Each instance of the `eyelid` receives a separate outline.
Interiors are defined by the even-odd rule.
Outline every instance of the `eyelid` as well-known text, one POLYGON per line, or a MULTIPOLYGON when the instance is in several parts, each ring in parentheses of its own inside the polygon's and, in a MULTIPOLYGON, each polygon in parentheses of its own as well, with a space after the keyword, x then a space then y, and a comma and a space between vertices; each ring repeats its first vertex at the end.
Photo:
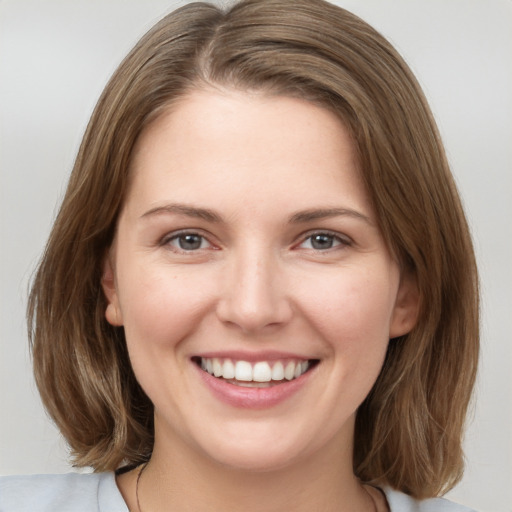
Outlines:
MULTIPOLYGON (((185 228, 167 233, 159 240, 158 245, 162 246, 166 246, 170 245, 170 242, 184 235, 196 235, 202 238, 208 243, 209 247, 195 250, 184 250, 177 247, 172 248, 177 252, 188 253, 198 252, 202 250, 218 250, 219 246, 211 240, 212 236, 201 229, 197 228, 185 228)), ((308 249, 317 252, 327 252, 330 250, 336 250, 340 245, 341 248, 353 245, 353 240, 347 235, 327 229, 313 229, 315 230, 310 230, 300 235, 297 242, 293 244, 293 248, 299 248, 302 244, 315 235, 326 235, 334 238, 340 243, 335 246, 325 249, 308 249)))
POLYGON ((217 245, 211 241, 211 236, 203 231, 202 229, 190 228, 181 229, 167 233, 160 239, 159 244, 161 246, 170 246, 170 242, 182 236, 189 235, 195 235, 200 237, 208 243, 209 247, 205 248, 201 248, 196 250, 191 250, 187 251, 173 246, 172 250, 176 252, 183 253, 192 253, 207 250, 214 250, 219 249, 217 245))
POLYGON ((304 233, 299 237, 299 243, 294 244, 294 248, 298 248, 305 242, 312 237, 316 235, 325 235, 330 236, 336 239, 340 242, 339 246, 338 245, 324 250, 311 248, 310 250, 317 252, 326 252, 330 250, 335 250, 340 246, 345 247, 353 245, 353 240, 348 236, 338 232, 327 229, 317 229, 315 230, 311 230, 304 233))

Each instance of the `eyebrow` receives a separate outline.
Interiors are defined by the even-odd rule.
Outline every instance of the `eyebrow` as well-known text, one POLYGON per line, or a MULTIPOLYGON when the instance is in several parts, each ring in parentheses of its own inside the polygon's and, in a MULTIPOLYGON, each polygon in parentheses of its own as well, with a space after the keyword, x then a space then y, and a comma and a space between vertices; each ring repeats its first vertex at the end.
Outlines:
POLYGON ((145 218, 163 214, 174 214, 183 215, 195 218, 199 218, 214 223, 221 223, 223 220, 221 216, 215 212, 209 209, 201 208, 183 204, 172 203, 150 209, 141 216, 141 218, 145 218))
MULTIPOLYGON (((144 213, 140 218, 146 218, 164 214, 176 214, 205 220, 209 222, 218 223, 223 223, 224 221, 221 215, 210 209, 202 208, 184 204, 172 203, 153 208, 144 213)), ((301 211, 294 214, 288 219, 288 223, 293 224, 297 224, 311 222, 317 220, 341 216, 346 216, 361 220, 370 225, 374 225, 370 218, 358 211, 348 208, 320 208, 301 211)))
POLYGON ((346 216, 361 220, 373 226, 373 223, 369 217, 355 210, 348 208, 329 208, 325 209, 314 209, 298 212, 290 217, 289 222, 290 223, 294 224, 311 222, 311 221, 335 217, 342 216, 346 216))

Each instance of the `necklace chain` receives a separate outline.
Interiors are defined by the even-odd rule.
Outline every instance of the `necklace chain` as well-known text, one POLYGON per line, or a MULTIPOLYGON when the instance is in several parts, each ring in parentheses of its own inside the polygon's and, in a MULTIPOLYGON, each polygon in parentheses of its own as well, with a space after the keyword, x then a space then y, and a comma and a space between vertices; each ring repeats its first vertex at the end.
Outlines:
MULTIPOLYGON (((373 508, 373 512, 378 512, 378 507, 377 502, 371 492, 370 493, 364 484, 363 483, 363 488, 367 494, 370 498, 372 502, 373 508)), ((140 509, 139 512, 141 512, 140 509)))
MULTIPOLYGON (((142 466, 137 476, 136 482, 135 495, 136 493, 137 512, 143 512, 140 505, 139 492, 139 485, 141 477, 143 473, 147 466, 147 462, 142 465, 142 466)), ((378 507, 375 499, 371 493, 365 488, 367 487, 363 485, 363 488, 371 500, 372 502, 374 512, 378 512, 378 507)))
POLYGON ((136 482, 136 488, 135 490, 137 507, 138 511, 136 512, 142 512, 141 505, 140 507, 139 492, 139 484, 142 474, 146 468, 147 466, 147 462, 145 462, 142 466, 138 474, 136 482))

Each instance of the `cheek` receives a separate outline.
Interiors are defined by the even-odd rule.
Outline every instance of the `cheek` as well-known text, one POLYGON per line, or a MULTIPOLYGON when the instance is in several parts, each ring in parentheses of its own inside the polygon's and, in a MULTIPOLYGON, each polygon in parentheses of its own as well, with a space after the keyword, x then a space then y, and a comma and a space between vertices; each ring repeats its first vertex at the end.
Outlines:
POLYGON ((197 272, 176 273, 172 267, 157 267, 152 269, 150 265, 141 265, 130 272, 133 278, 124 280, 125 285, 120 294, 120 305, 124 320, 124 325, 128 347, 135 351, 135 345, 143 345, 146 350, 153 347, 177 345, 194 327, 207 312, 211 304, 212 294, 205 286, 206 279, 197 272))
POLYGON ((389 329, 393 308, 396 277, 381 269, 382 272, 363 273, 353 272, 341 272, 327 284, 317 287, 317 292, 309 295, 309 302, 304 307, 308 317, 309 324, 314 327, 316 335, 321 338, 328 353, 327 361, 331 366, 330 385, 340 399, 336 401, 338 413, 345 419, 346 412, 344 404, 351 404, 348 410, 356 409, 368 394, 380 372, 385 358, 389 341, 389 329))
MULTIPOLYGON (((123 280, 125 287, 121 290, 120 304, 124 320, 125 337, 132 367, 138 381, 157 409, 164 407, 166 403, 176 404, 176 399, 169 382, 180 382, 183 388, 187 386, 182 377, 183 365, 176 362, 183 361, 183 350, 188 345, 181 342, 193 336, 201 322, 208 314, 211 303, 211 295, 204 285, 204 277, 200 279, 199 273, 189 272, 180 275, 167 266, 153 268, 149 265, 141 265, 137 268, 131 267, 129 275, 134 278, 123 280)), ((176 412, 179 407, 172 407, 176 412)))
POLYGON ((342 344, 349 347, 355 343, 359 346, 363 344, 367 346, 387 343, 389 336, 389 331, 393 310, 396 285, 393 279, 389 279, 386 273, 371 272, 372 274, 352 272, 340 272, 338 276, 329 280, 319 281, 303 290, 304 308, 310 321, 334 344, 342 344), (311 289, 315 289, 315 293, 311 293, 311 289))

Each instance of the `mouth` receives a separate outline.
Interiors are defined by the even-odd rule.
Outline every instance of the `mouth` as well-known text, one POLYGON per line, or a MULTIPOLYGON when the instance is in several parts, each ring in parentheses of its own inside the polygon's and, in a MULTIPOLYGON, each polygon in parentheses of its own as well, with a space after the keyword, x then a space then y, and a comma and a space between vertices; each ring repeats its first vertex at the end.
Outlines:
POLYGON ((251 362, 243 360, 236 360, 228 358, 212 358, 195 356, 191 359, 201 370, 218 379, 230 384, 241 387, 262 388, 277 386, 281 384, 295 380, 311 370, 319 363, 319 359, 298 359, 288 358, 280 360, 251 362))

